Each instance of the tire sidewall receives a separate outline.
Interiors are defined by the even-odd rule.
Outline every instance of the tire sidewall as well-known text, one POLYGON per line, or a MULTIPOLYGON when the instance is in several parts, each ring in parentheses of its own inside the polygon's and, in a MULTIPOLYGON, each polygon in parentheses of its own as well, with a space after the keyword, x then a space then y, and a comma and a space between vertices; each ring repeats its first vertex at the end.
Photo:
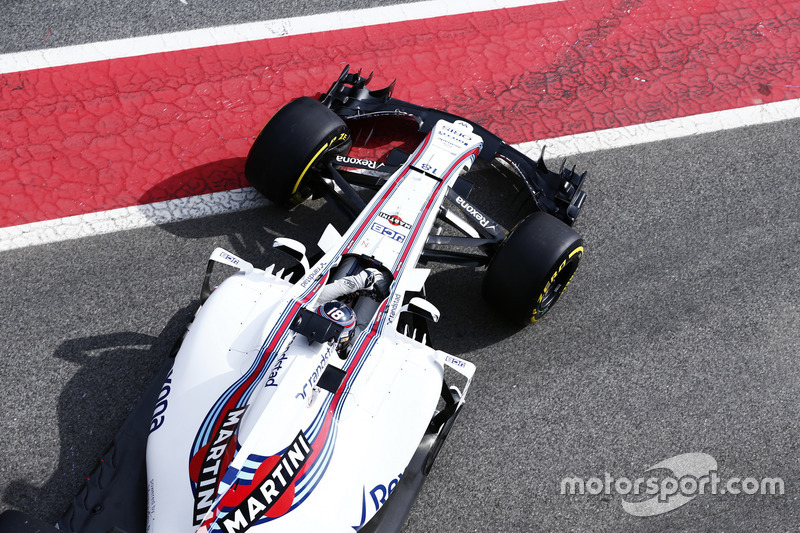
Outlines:
POLYGON ((513 229, 499 247, 487 268, 483 286, 483 297, 503 315, 514 323, 523 324, 539 321, 556 302, 568 285, 583 255, 583 241, 573 229, 554 217, 543 212, 535 212, 524 219, 513 229))
POLYGON ((584 252, 583 241, 579 241, 570 247, 563 255, 557 267, 552 269, 549 279, 536 297, 534 306, 530 314, 530 322, 536 322, 542 318, 557 301, 564 292, 571 281, 584 252), (553 296, 550 295, 554 290, 558 292, 553 296))
POLYGON ((351 144, 349 130, 341 118, 322 104, 310 97, 301 97, 291 102, 279 110, 262 129, 249 151, 245 165, 245 175, 250 184, 273 203, 290 208, 302 202, 312 193, 313 182, 330 156, 346 154, 351 144))

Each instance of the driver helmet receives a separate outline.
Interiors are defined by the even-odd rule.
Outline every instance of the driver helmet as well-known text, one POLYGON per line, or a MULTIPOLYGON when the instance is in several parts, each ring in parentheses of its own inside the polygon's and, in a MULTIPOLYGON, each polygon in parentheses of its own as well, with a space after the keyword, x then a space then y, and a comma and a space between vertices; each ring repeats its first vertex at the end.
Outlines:
POLYGON ((356 323, 356 316, 353 310, 347 305, 337 300, 334 300, 320 305, 317 309, 318 314, 332 321, 341 327, 341 332, 337 341, 337 347, 341 348, 347 345, 351 339, 356 323))

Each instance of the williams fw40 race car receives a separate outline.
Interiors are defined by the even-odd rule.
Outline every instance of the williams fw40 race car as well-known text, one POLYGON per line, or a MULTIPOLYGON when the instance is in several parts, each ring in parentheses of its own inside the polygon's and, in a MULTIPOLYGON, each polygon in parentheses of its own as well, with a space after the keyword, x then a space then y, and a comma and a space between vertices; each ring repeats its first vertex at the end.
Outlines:
MULTIPOLYGON (((584 177, 567 168, 554 173, 470 120, 391 98, 392 86, 372 92, 367 79, 347 69, 321 98, 300 97, 279 110, 257 136, 246 161, 246 179, 274 204, 290 208, 311 197, 325 197, 352 222, 342 234, 329 225, 318 242, 321 251, 310 260, 303 244, 283 237, 273 244, 297 261, 288 270, 260 269, 220 247, 211 254, 201 294, 202 305, 183 338, 116 437, 99 466, 58 524, 59 530, 86 533, 113 531, 163 533, 316 532, 399 531, 463 403, 476 367, 472 363, 431 347, 428 323, 439 320, 439 310, 425 298, 429 262, 485 267, 483 297, 501 314, 517 324, 540 320, 568 286, 584 251, 582 240, 572 227, 586 196, 580 187, 584 177), (472 187, 470 168, 479 161, 518 181, 529 213, 504 225, 468 201, 472 187), (412 119, 417 140, 408 152, 394 145, 379 161, 354 152, 380 143, 369 123, 385 119, 412 119), (210 276, 218 263, 236 270, 212 291, 210 276)), ((0 517, 0 532, 52 531, 51 527, 13 510, 0 517)))

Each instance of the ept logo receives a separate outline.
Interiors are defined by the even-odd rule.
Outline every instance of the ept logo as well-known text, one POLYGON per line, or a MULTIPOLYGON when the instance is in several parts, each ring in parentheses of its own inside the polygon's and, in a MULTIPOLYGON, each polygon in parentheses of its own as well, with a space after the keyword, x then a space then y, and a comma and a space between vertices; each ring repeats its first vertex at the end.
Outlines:
POLYGON ((404 242, 405 236, 401 233, 395 230, 386 227, 377 222, 373 222, 370 229, 399 243, 404 242))

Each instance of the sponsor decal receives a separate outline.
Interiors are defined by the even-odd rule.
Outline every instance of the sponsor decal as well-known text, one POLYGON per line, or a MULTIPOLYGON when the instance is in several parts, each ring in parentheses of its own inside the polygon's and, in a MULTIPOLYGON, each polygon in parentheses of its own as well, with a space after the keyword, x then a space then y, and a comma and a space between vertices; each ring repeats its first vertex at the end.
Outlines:
POLYGON ((402 244, 405 240, 405 235, 395 230, 386 227, 375 221, 370 227, 371 230, 376 232, 395 241, 402 244))
POLYGON ((282 455, 270 457, 262 463, 255 473, 252 485, 231 488, 223 497, 219 507, 226 510, 216 520, 216 524, 226 533, 238 533, 247 530, 264 517, 277 517, 287 513, 294 498, 294 482, 314 450, 301 430, 282 455), (240 496, 246 490, 246 496, 240 496))
POLYGON ((462 368, 466 367, 466 364, 464 360, 451 356, 448 355, 445 359, 446 362, 452 365, 457 367, 462 368))
POLYGON ((300 283, 302 288, 306 288, 320 273, 326 265, 319 265, 309 273, 304 278, 300 283))
POLYGON ((347 276, 338 281, 343 285, 345 289, 347 289, 349 293, 351 293, 361 288, 357 282, 349 276, 347 276))
POLYGON ((227 262, 232 265, 237 265, 240 263, 240 259, 222 250, 219 253, 219 259, 220 257, 223 261, 227 262))
MULTIPOLYGON (((232 478, 237 478, 237 469, 229 470, 229 466, 238 449, 238 431, 243 413, 246 411, 251 394, 263 383, 268 370, 280 356, 279 346, 288 339, 289 327, 299 308, 315 296, 315 290, 309 290, 301 299, 288 302, 281 319, 271 330, 259 353, 257 362, 219 398, 206 416, 198 432, 191 450, 189 465, 189 479, 194 496, 193 519, 200 522, 213 509, 216 517, 219 503, 218 495, 220 485, 225 475, 230 474, 232 478)), ((234 483, 238 483, 238 479, 233 479, 234 483)), ((225 483, 226 489, 231 484, 225 483)), ((324 280, 320 277, 320 285, 324 280)))
POLYGON ((467 147, 473 140, 473 137, 471 133, 471 126, 463 121, 457 121, 452 126, 446 125, 442 125, 436 130, 438 135, 441 139, 457 146, 467 147))
POLYGON ((153 516, 156 511, 156 500, 155 496, 154 479, 149 479, 147 486, 147 516, 153 516))
POLYGON ((345 165, 352 165, 369 168, 374 170, 380 167, 378 166, 384 166, 381 164, 379 165, 378 162, 365 159, 362 159, 339 155, 335 157, 336 162, 345 165))
POLYGON ((387 485, 379 484, 374 487, 370 492, 375 511, 379 510, 382 505, 386 502, 386 500, 396 487, 402 477, 402 473, 398 477, 390 481, 387 485))
POLYGON ((287 355, 284 351, 284 353, 276 362, 272 368, 266 380, 265 387, 277 386, 276 379, 280 371, 283 367, 283 363, 287 360, 287 355))
POLYGON ((197 476, 197 489, 194 504, 194 525, 199 525, 207 511, 212 507, 217 491, 219 480, 222 474, 221 463, 229 464, 236 447, 236 433, 242 415, 248 406, 227 411, 224 421, 205 452, 202 448, 192 460, 193 467, 198 457, 202 457, 197 476))
MULTIPOLYGON (((371 501, 374 512, 377 512, 386 501, 388 497, 397 486, 403 474, 399 474, 398 477, 390 481, 387 485, 379 484, 369 491, 371 501)), ((364 487, 362 497, 362 507, 360 520, 358 525, 352 526, 355 531, 359 530, 363 527, 367 520, 367 511, 368 501, 366 487, 364 487)))
POLYGON ((380 217, 387 220, 390 224, 394 226, 398 226, 402 227, 406 229, 411 229, 411 224, 404 222, 397 214, 391 215, 380 211, 379 216, 380 217))
POLYGON ((456 198, 456 203, 467 213, 475 220, 484 228, 489 229, 493 229, 497 226, 494 224, 490 226, 491 220, 490 220, 473 206, 465 200, 458 195, 456 198))
POLYGON ((159 394, 152 418, 151 420, 149 433, 151 434, 163 425, 166 416, 164 416, 168 406, 168 402, 167 398, 171 390, 171 376, 174 369, 170 369, 166 377, 165 382, 159 394))
POLYGON ((393 297, 388 309, 389 309, 387 321, 390 323, 392 323, 396 320, 400 306, 401 300, 401 294, 396 293, 393 297))
POLYGON ((310 405, 313 399, 313 394, 308 394, 315 389, 316 384, 325 368, 330 357, 331 351, 330 345, 321 355, 321 359, 311 375, 303 386, 302 392, 296 394, 295 398, 307 400, 309 405, 310 405))

